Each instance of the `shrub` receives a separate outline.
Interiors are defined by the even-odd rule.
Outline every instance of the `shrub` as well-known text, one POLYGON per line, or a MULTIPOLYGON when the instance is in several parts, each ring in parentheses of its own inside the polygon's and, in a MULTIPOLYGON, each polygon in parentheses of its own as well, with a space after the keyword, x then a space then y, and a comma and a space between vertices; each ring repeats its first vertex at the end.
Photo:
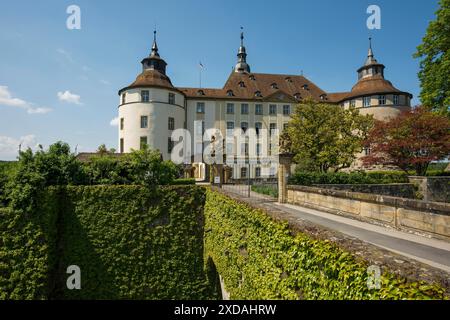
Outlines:
POLYGON ((180 178, 182 179, 177 179, 171 182, 171 185, 194 185, 196 184, 196 180, 193 178, 180 178))
POLYGON ((390 171, 383 172, 359 172, 345 173, 341 172, 333 173, 307 172, 296 172, 291 177, 289 183, 293 184, 302 185, 327 184, 376 184, 399 183, 407 183, 408 179, 406 174, 401 172, 388 172, 390 171))

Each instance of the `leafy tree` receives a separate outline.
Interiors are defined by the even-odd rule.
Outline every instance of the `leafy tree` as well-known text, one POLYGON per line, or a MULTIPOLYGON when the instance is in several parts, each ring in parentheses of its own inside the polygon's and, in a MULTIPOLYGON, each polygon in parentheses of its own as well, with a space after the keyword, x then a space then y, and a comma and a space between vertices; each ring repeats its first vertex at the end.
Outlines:
POLYGON ((421 59, 420 66, 419 78, 421 82, 421 92, 420 96, 422 104, 439 113, 450 116, 450 22, 450 0, 440 0, 440 7, 436 13, 436 20, 430 22, 425 36, 421 45, 418 46, 417 51, 414 56, 421 59))
POLYGON ((179 174, 179 167, 170 161, 163 161, 159 152, 151 149, 145 144, 141 150, 132 150, 132 152, 126 155, 124 160, 128 173, 128 178, 134 184, 141 184, 151 186, 170 184, 179 174))
POLYGON ((388 122, 377 121, 375 125, 369 134, 366 144, 371 147, 371 155, 362 158, 364 164, 369 165, 375 164, 390 165, 394 165, 406 172, 409 170, 414 169, 418 175, 425 175, 430 162, 440 160, 446 157, 450 154, 450 120, 448 117, 439 115, 428 111, 422 107, 418 107, 409 112, 403 112, 399 117, 392 119, 388 122))
POLYGON ((30 149, 20 152, 17 170, 7 185, 8 197, 11 201, 11 205, 16 209, 31 210, 35 204, 37 193, 44 188, 51 185, 69 185, 82 184, 86 182, 86 178, 81 164, 71 152, 68 144, 61 142, 57 142, 49 147, 48 151, 44 151, 42 148, 35 153, 30 149))
POLYGON ((110 154, 105 154, 92 157, 89 162, 85 164, 85 171, 89 178, 89 184, 96 184, 107 185, 111 184, 115 185, 120 184, 129 184, 131 183, 128 177, 128 172, 125 163, 122 159, 115 157, 110 154))
POLYGON ((349 167, 356 158, 356 154, 362 150, 362 143, 373 123, 372 117, 360 115, 358 111, 354 109, 344 109, 335 105, 316 102, 312 100, 307 100, 297 106, 287 129, 288 134, 290 138, 290 148, 295 155, 293 160, 299 164, 300 169, 315 171, 326 172, 330 169, 337 171, 343 168, 349 167))

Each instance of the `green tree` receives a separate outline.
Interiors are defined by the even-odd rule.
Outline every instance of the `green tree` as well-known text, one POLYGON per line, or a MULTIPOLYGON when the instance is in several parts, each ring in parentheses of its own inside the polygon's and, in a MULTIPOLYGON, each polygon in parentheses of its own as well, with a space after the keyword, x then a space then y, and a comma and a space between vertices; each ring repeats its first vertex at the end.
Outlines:
POLYGON ((426 34, 423 39, 422 44, 418 46, 417 51, 413 56, 421 59, 420 64, 419 78, 421 82, 421 92, 420 96, 422 104, 432 110, 444 115, 450 116, 450 22, 450 0, 439 0, 440 7, 436 13, 436 20, 430 22, 426 34))
POLYGON ((126 155, 124 160, 126 164, 129 179, 134 184, 139 184, 153 187, 153 186, 169 184, 179 176, 179 167, 171 161, 163 161, 162 157, 158 151, 150 149, 147 145, 143 145, 142 150, 132 150, 132 152, 126 155))
POLYGON ((18 209, 30 210, 34 207, 38 192, 47 186, 56 185, 71 185, 82 184, 86 182, 86 176, 81 164, 71 152, 68 144, 61 142, 57 142, 49 147, 47 151, 41 149, 34 153, 30 148, 20 153, 16 171, 8 183, 6 187, 9 199, 13 208, 18 209))
POLYGON ((316 102, 312 100, 307 100, 297 106, 288 127, 287 131, 291 141, 291 150, 295 154, 294 159, 301 169, 314 171, 327 172, 330 168, 337 172, 341 169, 349 167, 356 158, 356 154, 362 150, 362 143, 373 123, 372 117, 360 115, 358 111, 354 109, 344 109, 338 106, 329 104, 316 102))

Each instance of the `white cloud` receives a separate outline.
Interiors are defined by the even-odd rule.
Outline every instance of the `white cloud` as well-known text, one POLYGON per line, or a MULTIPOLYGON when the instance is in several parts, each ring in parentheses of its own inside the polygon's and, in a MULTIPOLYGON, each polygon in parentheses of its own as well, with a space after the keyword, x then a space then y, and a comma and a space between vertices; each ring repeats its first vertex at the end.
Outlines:
POLYGON ((12 137, 4 136, 0 136, 0 160, 15 160, 18 155, 19 145, 21 145, 21 150, 25 150, 28 148, 32 148, 33 150, 37 150, 38 145, 36 141, 36 136, 32 134, 21 137, 18 139, 12 137))
POLYGON ((28 114, 44 114, 49 112, 53 109, 41 107, 34 107, 34 104, 26 101, 19 98, 14 98, 10 92, 7 86, 0 86, 0 105, 4 105, 8 106, 21 108, 26 110, 28 114))
POLYGON ((64 92, 58 92, 57 95, 60 101, 79 105, 83 105, 82 104, 80 101, 81 97, 79 95, 71 93, 71 92, 67 90, 64 92))
POLYGON ((57 49, 57 52, 63 56, 64 56, 66 60, 67 60, 71 63, 74 63, 74 61, 70 53, 61 48, 57 49))
POLYGON ((113 126, 118 126, 119 124, 119 117, 117 117, 113 118, 110 122, 110 125, 113 126))

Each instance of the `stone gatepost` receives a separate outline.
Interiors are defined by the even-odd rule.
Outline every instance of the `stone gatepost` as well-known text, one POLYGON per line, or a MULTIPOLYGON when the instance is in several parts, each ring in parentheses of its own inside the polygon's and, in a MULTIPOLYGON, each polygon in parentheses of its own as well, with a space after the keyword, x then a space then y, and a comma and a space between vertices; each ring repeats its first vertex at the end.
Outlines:
POLYGON ((288 180, 290 176, 291 172, 291 166, 292 162, 293 154, 289 153, 283 153, 279 154, 278 177, 278 203, 287 203, 287 188, 288 180))

